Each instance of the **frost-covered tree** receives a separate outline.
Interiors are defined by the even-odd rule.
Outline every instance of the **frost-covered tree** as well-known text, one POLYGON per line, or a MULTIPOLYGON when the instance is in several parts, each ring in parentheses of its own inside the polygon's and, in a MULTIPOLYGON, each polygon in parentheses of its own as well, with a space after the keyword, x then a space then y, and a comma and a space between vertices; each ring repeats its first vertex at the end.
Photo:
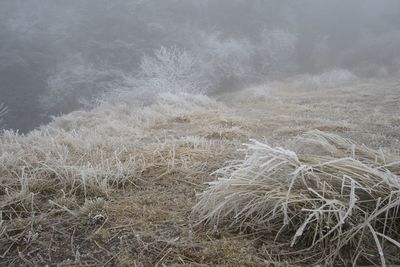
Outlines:
POLYGON ((171 48, 161 47, 154 51, 153 55, 144 55, 142 58, 139 71, 137 75, 123 75, 119 81, 118 86, 108 93, 102 96, 102 99, 109 102, 122 101, 136 104, 150 102, 156 95, 164 93, 171 93, 176 94, 185 93, 200 94, 205 93, 209 90, 211 86, 202 68, 199 58, 186 51, 173 47, 171 48))
POLYGON ((205 77, 212 85, 212 90, 221 90, 230 88, 234 85, 240 87, 241 83, 247 81, 253 77, 255 73, 255 70, 252 61, 255 54, 254 46, 248 39, 244 38, 224 37, 222 33, 216 32, 208 33, 204 31, 193 29, 180 38, 188 39, 190 35, 196 37, 192 37, 193 43, 189 44, 193 53, 195 53, 200 60, 200 68, 205 77))
POLYGON ((254 54, 254 46, 245 38, 238 39, 232 38, 223 39, 217 34, 210 34, 205 39, 204 46, 203 46, 205 57, 204 57, 208 74, 215 83, 232 79, 236 80, 243 79, 248 79, 254 71, 251 61, 254 54))
POLYGON ((48 78, 47 83, 48 88, 47 93, 41 97, 41 104, 48 110, 55 109, 66 112, 74 109, 80 106, 81 102, 89 101, 92 98, 98 96, 108 90, 112 90, 121 79, 122 74, 113 68, 100 68, 86 62, 78 55, 66 62, 52 75, 48 78))
POLYGON ((169 48, 162 47, 155 51, 153 57, 147 55, 143 57, 140 67, 140 72, 137 78, 137 84, 141 90, 150 91, 155 93, 164 92, 171 92, 202 93, 208 91, 209 85, 205 78, 205 77, 200 68, 200 63, 199 59, 188 52, 180 50, 177 47, 169 48))

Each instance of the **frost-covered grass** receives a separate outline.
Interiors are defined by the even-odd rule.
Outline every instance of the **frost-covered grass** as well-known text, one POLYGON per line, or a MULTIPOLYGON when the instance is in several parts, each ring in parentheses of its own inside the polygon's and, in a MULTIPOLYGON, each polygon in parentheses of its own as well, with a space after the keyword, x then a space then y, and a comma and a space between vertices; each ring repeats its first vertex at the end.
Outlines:
POLYGON ((397 80, 356 81, 342 85, 327 86, 325 82, 311 90, 306 83, 289 80, 257 86, 219 96, 223 103, 206 96, 181 92, 154 94, 144 104, 133 91, 120 91, 103 100, 90 110, 81 110, 56 118, 49 124, 24 135, 9 131, 1 132, 0 144, 0 265, 95 265, 126 266, 185 265, 259 266, 268 265, 311 265, 318 261, 326 263, 347 263, 358 258, 357 264, 369 264, 368 260, 375 256, 373 263, 380 264, 378 243, 387 263, 396 263, 395 253, 397 236, 395 210, 389 207, 397 204, 398 186, 393 178, 398 176, 398 165, 389 163, 397 161, 399 138, 399 84, 397 80), (205 191, 194 213, 200 221, 218 225, 211 229, 197 223, 189 216, 197 202, 196 194, 205 191), (289 142, 293 137, 314 129, 322 130, 301 138, 299 142, 289 142), (367 144, 368 148, 324 132, 330 132, 367 144), (251 138, 261 141, 249 145, 247 150, 236 150, 251 138), (207 192, 207 182, 213 181, 215 170, 221 180, 214 182, 207 192))
MULTIPOLYGON (((203 95, 173 94, 160 94, 147 106, 132 106, 122 103, 113 105, 104 103, 90 111, 79 111, 57 118, 51 123, 25 135, 21 135, 13 131, 4 131, 0 138, 0 252, 0 262, 12 265, 16 262, 27 264, 39 264, 38 257, 33 250, 43 247, 47 244, 59 249, 62 241, 53 244, 49 235, 54 228, 66 239, 70 238, 67 227, 58 225, 65 222, 76 227, 103 227, 108 220, 108 207, 111 200, 127 192, 152 186, 165 176, 172 180, 185 174, 195 176, 208 166, 203 166, 210 158, 219 157, 223 159, 225 149, 217 139, 206 138, 210 132, 194 126, 195 137, 187 134, 171 136, 164 131, 176 124, 190 123, 192 114, 211 114, 208 121, 209 126, 220 124, 217 118, 212 117, 212 112, 216 113, 228 109, 221 104, 203 95), (24 251, 18 254, 17 247, 24 251)), ((52 259, 40 253, 42 257, 47 257, 46 263, 52 259)), ((78 257, 74 249, 74 258, 78 257)))
POLYGON ((315 260, 324 264, 375 263, 384 266, 388 262, 396 263, 396 250, 400 249, 399 215, 400 199, 400 158, 381 151, 358 145, 339 136, 318 131, 312 131, 297 139, 293 150, 279 147, 272 147, 267 144, 255 141, 247 145, 245 150, 246 156, 244 160, 231 162, 228 166, 216 171, 217 181, 209 183, 209 188, 201 194, 199 202, 194 208, 194 212, 198 217, 198 221, 208 223, 220 227, 224 225, 239 230, 255 231, 260 234, 275 233, 277 239, 287 239, 291 246, 298 247, 298 256, 310 251, 315 260))
MULTIPOLYGON (((159 161, 166 161, 162 164, 171 165, 167 160, 173 160, 167 155, 175 144, 164 143, 156 140, 161 136, 147 136, 148 130, 177 116, 184 116, 188 113, 223 109, 223 106, 205 96, 181 94, 182 95, 164 94, 158 96, 152 105, 144 107, 130 107, 126 104, 114 105, 104 104, 90 111, 78 111, 55 119, 49 125, 33 131, 26 135, 21 135, 12 131, 4 131, 0 140, 0 166, 2 189, 6 199, 19 194, 25 195, 31 193, 44 194, 49 191, 86 198, 94 196, 105 196, 113 188, 122 187, 128 184, 134 184, 140 180, 140 174, 150 165, 161 164, 159 161)), ((4 203, 8 202, 3 198, 4 203)))

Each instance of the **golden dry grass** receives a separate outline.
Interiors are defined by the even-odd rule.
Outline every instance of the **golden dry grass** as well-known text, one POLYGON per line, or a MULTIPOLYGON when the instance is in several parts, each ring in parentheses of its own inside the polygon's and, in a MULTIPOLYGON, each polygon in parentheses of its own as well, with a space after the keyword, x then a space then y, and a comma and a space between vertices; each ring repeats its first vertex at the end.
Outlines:
MULTIPOLYGON (((195 196, 207 189, 206 183, 215 179, 210 174, 226 166, 233 160, 243 160, 242 144, 253 138, 274 147, 278 146, 289 147, 289 140, 310 130, 318 129, 352 139, 359 144, 365 144, 372 149, 393 155, 399 155, 399 87, 398 80, 359 81, 349 84, 328 87, 308 88, 303 84, 294 86, 291 81, 271 84, 255 89, 218 96, 219 102, 203 96, 165 94, 158 97, 153 104, 146 107, 104 104, 90 111, 79 111, 56 119, 49 125, 23 136, 13 132, 3 132, 0 142, 0 265, 21 265, 100 266, 140 266, 165 265, 219 266, 308 265, 316 259, 303 259, 296 254, 302 245, 297 242, 293 247, 269 234, 221 227, 210 227, 196 222, 190 216, 198 200, 195 196), (251 100, 238 102, 248 96, 251 100)), ((386 260, 391 261, 384 245, 386 260)), ((369 246, 377 248, 372 241, 369 246)))

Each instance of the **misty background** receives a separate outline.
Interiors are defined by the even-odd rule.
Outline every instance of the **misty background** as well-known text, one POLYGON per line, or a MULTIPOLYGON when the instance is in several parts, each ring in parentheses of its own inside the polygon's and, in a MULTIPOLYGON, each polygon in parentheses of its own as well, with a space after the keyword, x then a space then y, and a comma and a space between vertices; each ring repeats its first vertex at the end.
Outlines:
POLYGON ((52 115, 57 115, 90 105, 112 92, 117 92, 134 105, 143 103, 153 94, 159 91, 186 92, 213 94, 271 80, 278 80, 300 74, 319 74, 333 71, 338 74, 361 78, 394 76, 400 73, 400 0, 323 0, 264 0, 99 0, 1 0, 0 5, 0 102, 9 107, 1 126, 26 132, 50 120, 52 115))

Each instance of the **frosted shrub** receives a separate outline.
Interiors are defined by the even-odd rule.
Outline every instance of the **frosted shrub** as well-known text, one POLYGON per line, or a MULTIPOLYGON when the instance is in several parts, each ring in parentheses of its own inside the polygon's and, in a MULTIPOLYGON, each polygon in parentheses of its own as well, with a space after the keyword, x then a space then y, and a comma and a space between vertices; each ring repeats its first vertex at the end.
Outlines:
POLYGON ((87 64, 80 58, 77 57, 76 58, 67 63, 54 75, 49 77, 47 82, 48 86, 48 93, 41 99, 42 105, 48 109, 51 109, 57 107, 73 108, 79 105, 79 101, 86 101, 97 95, 114 88, 117 83, 122 80, 123 73, 110 69, 99 69, 87 64))
POLYGON ((168 48, 162 47, 154 52, 154 57, 144 56, 141 63, 137 84, 141 90, 149 90, 157 93, 162 92, 168 92, 175 93, 179 92, 194 93, 200 93, 206 91, 208 87, 208 85, 199 69, 199 60, 188 52, 180 50, 176 48, 168 48))
POLYGON ((211 87, 200 68, 201 64, 197 58, 186 51, 182 51, 176 48, 168 48, 162 47, 154 52, 154 56, 143 56, 138 75, 123 75, 121 81, 113 91, 102 96, 102 99, 106 102, 110 102, 115 103, 122 102, 141 105, 147 105, 155 101, 158 95, 165 93, 180 94, 190 93, 191 94, 199 94, 207 92, 211 87))
POLYGON ((255 73, 254 65, 252 64, 255 53, 254 47, 248 39, 244 38, 225 37, 218 32, 207 32, 194 28, 190 28, 185 30, 179 38, 186 44, 185 47, 190 47, 192 52, 199 58, 199 68, 206 80, 210 82, 211 86, 209 86, 207 92, 224 89, 232 89, 226 85, 232 85, 239 87, 248 81, 255 73))
POLYGON ((268 73, 282 71, 292 68, 293 64, 291 59, 294 54, 296 50, 297 40, 297 36, 294 34, 283 30, 277 29, 272 30, 266 29, 262 32, 260 42, 258 45, 257 49, 263 61, 262 66, 262 73, 268 73))
POLYGON ((238 79, 245 79, 249 77, 253 71, 251 60, 254 54, 254 50, 252 45, 247 39, 235 39, 231 38, 227 39, 223 39, 217 34, 212 34, 207 36, 203 36, 204 40, 205 40, 201 48, 200 54, 204 55, 204 67, 207 74, 215 84, 222 80, 237 78, 238 79))

